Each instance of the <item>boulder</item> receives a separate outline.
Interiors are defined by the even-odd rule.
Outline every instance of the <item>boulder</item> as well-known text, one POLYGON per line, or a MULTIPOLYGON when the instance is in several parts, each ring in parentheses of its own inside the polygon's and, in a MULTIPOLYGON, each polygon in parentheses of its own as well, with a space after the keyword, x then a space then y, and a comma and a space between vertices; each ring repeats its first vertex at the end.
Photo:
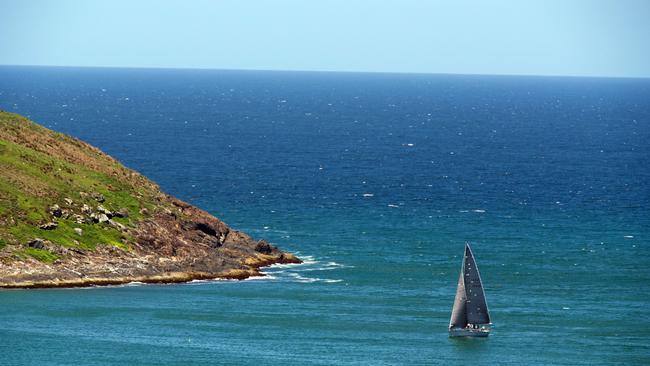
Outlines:
POLYGON ((40 229, 45 230, 53 230, 57 228, 58 226, 59 225, 55 222, 48 222, 50 223, 43 224, 39 226, 40 229))
POLYGON ((273 250, 273 248, 269 243, 264 240, 260 240, 257 244, 255 248, 255 252, 256 251, 263 254, 271 254, 273 250))
POLYGON ((102 223, 107 222, 109 221, 109 217, 105 214, 101 213, 93 213, 89 216, 94 223, 102 223))
POLYGON ((122 208, 115 212, 113 212, 113 216, 115 217, 122 218, 126 218, 129 216, 129 212, 127 208, 122 208))
POLYGON ((56 204, 49 208, 49 210, 51 215, 55 217, 61 217, 62 215, 62 211, 59 205, 56 204))
POLYGON ((126 226, 125 226, 122 224, 113 220, 108 219, 108 224, 120 230, 121 231, 126 231, 126 226))
POLYGON ((83 204, 82 209, 81 207, 81 212, 86 214, 90 214, 92 211, 92 210, 87 204, 83 204))
POLYGON ((83 230, 80 228, 74 228, 75 233, 81 236, 83 234, 83 230))
POLYGON ((86 223, 86 220, 84 216, 76 214, 75 215, 74 213, 73 218, 77 224, 82 224, 86 223))
POLYGON ((36 238, 27 243, 27 244, 29 247, 39 249, 44 249, 45 247, 45 242, 44 240, 39 238, 36 238))
POLYGON ((73 200, 69 198, 64 198, 64 202, 69 206, 73 205, 73 200))
POLYGON ((95 200, 101 203, 105 201, 105 198, 103 194, 99 193, 93 193, 92 196, 95 200))
POLYGON ((215 236, 217 235, 217 231, 215 227, 206 222, 199 222, 194 224, 194 228, 210 236, 215 236))
POLYGON ((98 205, 97 207, 97 211, 100 213, 104 214, 109 217, 109 218, 113 216, 113 214, 110 210, 106 209, 103 205, 98 205))

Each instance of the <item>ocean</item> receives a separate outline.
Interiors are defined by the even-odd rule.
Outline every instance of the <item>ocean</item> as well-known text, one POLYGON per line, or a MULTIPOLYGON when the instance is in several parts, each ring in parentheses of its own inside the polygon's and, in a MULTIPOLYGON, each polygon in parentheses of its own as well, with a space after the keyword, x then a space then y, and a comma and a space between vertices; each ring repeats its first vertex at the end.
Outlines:
POLYGON ((20 113, 47 127, 83 139, 157 182, 167 192, 211 212, 232 226, 295 253, 306 261, 301 265, 278 265, 265 269, 266 277, 242 281, 209 281, 172 285, 137 285, 101 288, 0 291, 0 365, 458 365, 471 363, 509 365, 650 365, 650 258, 650 79, 633 79, 190 70, 17 67, 0 68, 0 109, 20 113), (465 242, 470 242, 479 265, 494 326, 489 339, 449 339, 447 329, 465 242))

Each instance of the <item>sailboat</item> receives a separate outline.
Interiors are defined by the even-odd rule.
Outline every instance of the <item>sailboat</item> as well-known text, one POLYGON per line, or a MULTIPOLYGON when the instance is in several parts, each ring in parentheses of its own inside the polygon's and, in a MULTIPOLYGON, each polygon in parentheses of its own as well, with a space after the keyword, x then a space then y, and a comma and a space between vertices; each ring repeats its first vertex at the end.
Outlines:
POLYGON ((469 243, 466 243, 456 294, 451 316, 449 327, 449 337, 486 337, 489 335, 491 322, 485 295, 478 268, 471 249, 469 243))

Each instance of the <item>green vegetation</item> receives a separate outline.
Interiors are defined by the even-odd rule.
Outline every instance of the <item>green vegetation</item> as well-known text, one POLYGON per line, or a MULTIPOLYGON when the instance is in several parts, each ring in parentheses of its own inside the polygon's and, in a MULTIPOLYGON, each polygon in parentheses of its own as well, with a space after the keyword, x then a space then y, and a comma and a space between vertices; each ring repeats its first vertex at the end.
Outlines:
POLYGON ((46 250, 39 249, 33 248, 26 248, 18 250, 15 254, 19 257, 23 257, 27 256, 32 257, 38 260, 43 262, 50 263, 54 262, 55 260, 59 258, 57 255, 46 250))
POLYGON ((0 249, 10 244, 18 257, 29 256, 45 262, 51 262, 59 258, 49 251, 27 247, 26 243, 35 238, 41 238, 66 247, 90 250, 100 245, 111 245, 127 249, 133 238, 116 223, 132 228, 144 217, 142 209, 150 213, 160 209, 159 191, 157 186, 142 176, 124 167, 116 161, 93 147, 71 137, 48 130, 16 114, 0 112, 0 249), (94 212, 98 212, 99 205, 112 212, 127 209, 129 218, 113 218, 114 224, 91 222, 89 210, 81 210, 85 204, 94 212), (51 230, 43 230, 39 226, 55 221, 59 226, 51 230), (53 205, 58 205, 63 213, 57 217, 50 211, 53 205))

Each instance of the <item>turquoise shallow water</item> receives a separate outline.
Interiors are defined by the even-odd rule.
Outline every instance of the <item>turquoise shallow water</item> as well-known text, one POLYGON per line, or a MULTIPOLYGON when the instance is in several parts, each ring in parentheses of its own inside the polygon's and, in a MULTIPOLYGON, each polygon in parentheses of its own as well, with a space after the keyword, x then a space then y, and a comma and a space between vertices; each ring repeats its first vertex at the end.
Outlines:
POLYGON ((0 67, 0 108, 25 114, 51 128, 80 137, 154 179, 167 191, 214 213, 229 224, 301 255, 305 265, 268 267, 264 280, 202 282, 178 285, 0 292, 0 365, 68 365, 307 364, 380 365, 398 364, 447 365, 480 361, 500 364, 579 365, 606 364, 641 365, 650 363, 650 332, 643 324, 648 319, 650 203, 650 147, 650 84, 649 80, 197 71, 159 70, 21 68, 0 67), (465 240, 473 243, 495 327, 488 340, 451 340, 446 332, 465 240))

